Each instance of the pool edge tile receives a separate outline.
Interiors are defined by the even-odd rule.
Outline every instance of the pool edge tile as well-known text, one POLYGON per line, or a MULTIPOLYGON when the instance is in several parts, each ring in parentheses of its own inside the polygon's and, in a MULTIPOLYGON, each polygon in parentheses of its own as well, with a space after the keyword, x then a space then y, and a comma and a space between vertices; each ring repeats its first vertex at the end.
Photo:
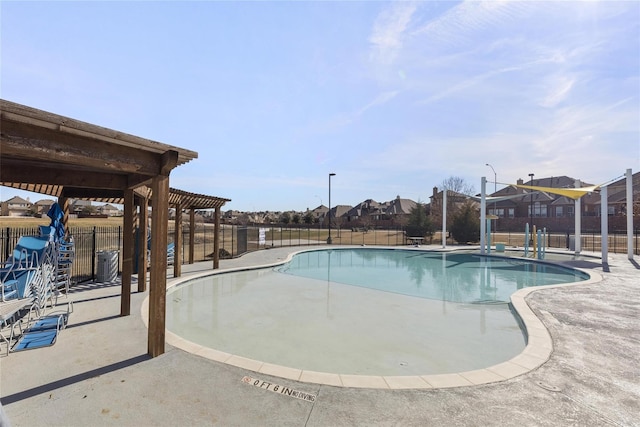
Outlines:
POLYGON ((298 381, 301 377, 303 370, 283 366, 264 362, 263 364, 258 372, 265 374, 279 377, 298 381))
POLYGON ((384 376, 383 378, 389 387, 389 388, 393 390, 404 389, 429 389, 433 388, 430 384, 425 381, 422 377, 417 375, 415 376, 384 376))
POLYGON ((327 385, 331 386, 344 387, 339 374, 336 374, 321 372, 307 370, 303 370, 300 376, 300 381, 305 382, 327 385))
POLYGON ((545 363, 549 359, 537 357, 523 353, 519 354, 508 361, 509 362, 522 366, 530 371, 535 369, 545 363))
POLYGON ((477 370, 462 372, 459 375, 466 379, 475 385, 479 385, 498 382, 506 380, 506 378, 499 374, 488 369, 479 369, 477 370))
POLYGON ((425 375, 420 377, 434 388, 452 388, 457 387, 470 386, 475 385, 468 380, 457 373, 451 374, 443 374, 425 375))
POLYGON ((487 370, 491 371, 507 379, 511 379, 516 377, 530 372, 531 370, 525 367, 509 361, 507 361, 487 368, 487 370))
POLYGON ((386 382, 382 376, 351 375, 341 374, 340 377, 342 383, 344 387, 361 388, 389 389, 389 386, 386 382))
POLYGON ((206 347, 201 347, 203 348, 195 353, 195 354, 202 357, 222 363, 226 363, 231 356, 232 358, 232 354, 213 349, 206 347))
POLYGON ((259 372, 263 364, 263 362, 235 355, 233 355, 224 362, 230 365, 249 370, 256 372, 259 372))

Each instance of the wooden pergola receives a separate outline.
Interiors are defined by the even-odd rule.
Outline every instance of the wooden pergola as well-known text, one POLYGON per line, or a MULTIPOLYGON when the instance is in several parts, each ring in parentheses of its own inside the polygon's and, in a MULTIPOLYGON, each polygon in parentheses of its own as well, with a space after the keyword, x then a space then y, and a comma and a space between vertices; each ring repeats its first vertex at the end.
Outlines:
MULTIPOLYGON (((176 230, 180 230, 182 209, 191 209, 192 220, 196 209, 216 209, 214 269, 218 261, 218 237, 220 208, 228 199, 194 194, 169 188, 170 171, 198 157, 196 152, 142 138, 0 99, 0 185, 32 191, 56 197, 65 214, 65 223, 68 219, 70 198, 118 203, 124 204, 124 227, 122 277, 121 316, 130 315, 131 280, 133 272, 134 227, 137 205, 140 212, 138 217, 141 224, 146 224, 148 207, 151 206, 151 251, 149 275, 149 313, 148 354, 154 357, 164 353, 165 345, 167 246, 168 213, 170 205, 176 207, 176 230)), ((144 290, 146 285, 146 269, 142 277, 138 277, 138 290, 144 290)), ((182 243, 182 234, 177 232, 176 251, 182 243)), ((146 225, 140 238, 146 248, 146 225)), ((181 275, 178 261, 174 266, 174 275, 181 275)), ((190 262, 193 262, 193 250, 190 248, 190 262)))

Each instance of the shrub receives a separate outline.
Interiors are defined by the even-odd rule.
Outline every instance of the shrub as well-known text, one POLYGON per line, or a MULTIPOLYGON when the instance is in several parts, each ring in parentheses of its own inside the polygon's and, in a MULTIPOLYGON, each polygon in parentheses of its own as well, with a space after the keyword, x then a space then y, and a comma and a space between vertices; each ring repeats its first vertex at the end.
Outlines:
POLYGON ((477 209, 470 203, 465 203, 454 216, 450 230, 451 234, 456 241, 461 244, 478 242, 480 239, 480 222, 477 209))

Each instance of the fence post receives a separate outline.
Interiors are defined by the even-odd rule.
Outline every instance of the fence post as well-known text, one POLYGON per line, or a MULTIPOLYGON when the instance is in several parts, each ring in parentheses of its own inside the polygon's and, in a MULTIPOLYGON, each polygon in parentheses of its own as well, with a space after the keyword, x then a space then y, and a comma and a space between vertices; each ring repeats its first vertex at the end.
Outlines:
POLYGON ((93 226, 92 233, 92 246, 91 261, 92 259, 91 268, 91 278, 94 282, 96 278, 95 274, 96 254, 96 226, 93 226))
POLYGON ((10 227, 7 227, 6 230, 6 235, 5 252, 5 256, 4 258, 5 260, 9 258, 10 250, 10 237, 11 231, 10 227))
POLYGON ((118 226, 118 242, 117 244, 119 257, 118 268, 118 272, 119 276, 121 272, 120 269, 120 261, 121 259, 120 254, 123 254, 122 242, 121 235, 122 230, 121 226, 118 226))

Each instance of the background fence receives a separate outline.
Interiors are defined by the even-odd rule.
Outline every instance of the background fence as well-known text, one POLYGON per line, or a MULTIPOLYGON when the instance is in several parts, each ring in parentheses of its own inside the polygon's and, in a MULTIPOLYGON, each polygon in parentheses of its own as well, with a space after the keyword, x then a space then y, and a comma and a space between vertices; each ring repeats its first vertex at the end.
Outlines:
MULTIPOLYGON (((325 245, 330 232, 325 228, 240 226, 222 225, 220 229, 220 259, 231 258, 253 251, 274 247, 325 245)), ((70 233, 75 238, 76 256, 72 271, 72 281, 76 283, 96 279, 98 255, 99 251, 116 251, 121 254, 123 237, 122 227, 118 226, 94 227, 70 227, 70 233)), ((398 246, 407 244, 404 230, 399 227, 386 229, 367 229, 363 228, 341 229, 332 229, 331 236, 334 245, 375 245, 398 246)), ((201 223, 196 225, 194 236, 194 262, 212 260, 214 247, 214 225, 201 223)), ((4 261, 9 256, 21 235, 38 235, 38 227, 7 227, 0 229, 0 255, 4 261)), ((508 232, 492 233, 492 244, 503 243, 507 246, 524 246, 524 233, 508 232)), ((560 249, 569 248, 573 235, 569 232, 547 234, 547 247, 560 249)), ((601 247, 601 235, 597 232, 582 231, 582 250, 587 251, 599 252, 601 247)), ((627 233, 610 233, 608 241, 610 253, 627 253, 627 233)), ((188 224, 182 229, 183 241, 181 252, 175 254, 175 262, 187 263, 189 259, 190 234, 188 224)), ((636 229, 633 236, 634 254, 640 255, 640 230, 636 229)), ((427 243, 441 243, 440 232, 437 232, 427 243)), ((170 223, 169 230, 169 243, 174 241, 175 230, 170 223)), ((118 257, 118 273, 122 269, 121 257, 118 257)), ((447 245, 456 244, 452 239, 447 239, 447 245)), ((135 247, 136 259, 139 248, 135 247)))

